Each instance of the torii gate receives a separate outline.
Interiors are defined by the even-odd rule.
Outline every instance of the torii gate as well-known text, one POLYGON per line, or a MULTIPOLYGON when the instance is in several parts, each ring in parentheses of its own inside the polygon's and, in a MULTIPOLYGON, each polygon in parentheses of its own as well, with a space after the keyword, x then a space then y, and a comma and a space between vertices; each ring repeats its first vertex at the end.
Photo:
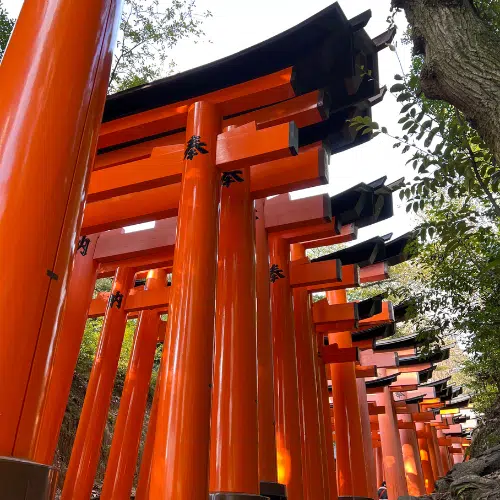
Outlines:
MULTIPOLYGON (((46 480, 53 470, 37 464, 51 464, 54 440, 75 351, 63 334, 76 323, 82 327, 98 265, 89 257, 83 265, 76 262, 71 279, 72 245, 77 246, 82 258, 97 251, 98 239, 86 236, 132 223, 178 215, 175 247, 154 252, 155 269, 173 266, 172 287, 164 291, 164 269, 148 273, 145 290, 130 293, 137 270, 153 268, 153 263, 132 254, 116 270, 98 350, 82 415, 89 436, 78 433, 62 498, 86 498, 90 492, 97 459, 94 447, 101 439, 121 343, 120 336, 129 312, 155 309, 155 316, 141 313, 140 326, 157 322, 156 313, 168 304, 169 317, 159 393, 150 487, 154 498, 207 497, 209 470, 212 491, 231 491, 233 496, 259 494, 257 432, 256 375, 245 394, 221 392, 226 375, 237 378, 255 369, 257 332, 255 328, 254 217, 253 199, 326 182, 324 152, 332 154, 370 139, 353 132, 345 120, 357 115, 367 116, 379 97, 376 53, 391 39, 391 31, 371 41, 363 29, 370 17, 369 11, 349 21, 336 4, 289 31, 230 58, 109 98, 98 140, 96 130, 102 104, 119 4, 102 2, 84 12, 69 5, 69 0, 51 0, 51 9, 40 9, 38 0, 26 0, 2 66, 16 89, 35 75, 39 86, 28 95, 31 102, 39 95, 47 96, 44 114, 35 133, 25 120, 18 121, 6 151, 17 141, 25 172, 37 172, 37 144, 44 142, 43 124, 60 108, 60 91, 43 81, 45 70, 37 64, 38 45, 30 45, 29 72, 15 71, 16 60, 30 42, 30 35, 44 23, 54 26, 39 43, 60 46, 54 36, 82 45, 80 33, 74 29, 76 19, 86 30, 77 71, 65 68, 62 48, 52 60, 67 87, 81 89, 73 93, 62 126, 52 164, 56 165, 40 183, 38 175, 22 177, 22 190, 13 176, 4 187, 11 216, 24 206, 33 181, 44 189, 44 195, 31 201, 33 230, 29 236, 42 245, 23 251, 24 267, 10 254, 6 260, 21 290, 30 282, 36 297, 30 316, 22 313, 21 302, 3 301, 10 334, 0 352, 0 367, 9 370, 9 377, 2 376, 1 453, 31 462, 5 461, 8 467, 41 470, 46 480), (214 461, 209 465, 212 353, 215 338, 215 412, 229 400, 246 427, 225 412, 215 426, 214 461), (55 196, 68 163, 76 165, 62 196, 55 196), (55 209, 47 235, 42 215, 48 199, 55 209), (82 138, 80 150, 61 147, 79 133, 82 138), (91 177, 88 169, 96 144, 100 151, 91 177), (227 374, 223 358, 228 356, 235 369, 227 374), (36 18, 42 12, 58 12, 52 19, 36 18), (93 80, 96 98, 83 91, 93 80), (30 139, 30 148, 24 148, 24 132, 30 139), (215 313, 216 292, 222 305, 215 313), (20 338, 14 335, 16 328, 27 333, 20 338), (81 223, 81 238, 75 238, 81 223), (79 116, 92 117, 83 123, 79 116), (231 349, 223 347, 230 338, 231 349)), ((294 373, 293 350, 282 340, 292 314, 290 274, 272 288, 274 350, 284 353, 284 375, 294 373), (283 318, 275 313, 284 307, 283 318)), ((276 399, 285 409, 277 418, 292 415, 292 425, 281 433, 295 473, 287 481, 289 499, 298 499, 302 493, 300 455, 293 432, 297 417, 288 399, 276 399)), ((294 230, 280 222, 270 238, 274 272, 288 265, 287 248, 294 230)), ((313 287, 326 277, 315 275, 296 285, 313 287)), ((294 396, 294 383, 281 380, 278 366, 275 379, 294 396)), ((309 269, 340 269, 330 262, 310 264, 309 269)), ((6 235, 15 221, 5 217, 0 225, 6 235)), ((14 94, 6 101, 11 110, 20 108, 14 94)), ((51 494, 44 483, 39 496, 51 494)), ((365 326, 374 326, 367 314, 365 326)))

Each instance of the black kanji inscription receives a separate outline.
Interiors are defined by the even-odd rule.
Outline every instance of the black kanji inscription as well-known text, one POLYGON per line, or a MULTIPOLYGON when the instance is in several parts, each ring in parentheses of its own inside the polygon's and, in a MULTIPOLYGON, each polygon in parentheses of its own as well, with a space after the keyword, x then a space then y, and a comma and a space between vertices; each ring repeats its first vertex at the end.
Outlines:
POLYGON ((208 145, 201 141, 201 137, 194 135, 188 140, 184 155, 184 159, 192 160, 196 156, 200 153, 203 154, 207 154, 208 150, 204 147, 208 145))
POLYGON ((279 268, 280 267, 276 264, 272 264, 270 268, 270 280, 273 284, 277 279, 285 278, 285 275, 283 274, 283 270, 279 268))
POLYGON ((108 300, 109 309, 110 307, 111 309, 116 302, 117 309, 121 308, 122 301, 124 296, 118 290, 115 294, 111 294, 109 297, 109 302, 108 300))
POLYGON ((241 176, 243 172, 240 170, 233 170, 235 171, 222 172, 221 182, 224 187, 229 187, 231 183, 238 182, 244 182, 244 180, 241 176))
POLYGON ((82 236, 78 243, 77 252, 79 249, 82 256, 88 255, 87 254, 89 246, 91 240, 86 236, 82 236))

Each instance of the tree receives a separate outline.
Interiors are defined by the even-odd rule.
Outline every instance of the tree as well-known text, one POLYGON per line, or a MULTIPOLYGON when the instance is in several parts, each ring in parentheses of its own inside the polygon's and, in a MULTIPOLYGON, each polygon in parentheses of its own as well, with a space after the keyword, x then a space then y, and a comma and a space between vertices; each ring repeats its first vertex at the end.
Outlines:
POLYGON ((424 57, 420 73, 420 86, 427 99, 433 99, 445 101, 456 107, 479 133, 497 161, 500 162, 500 39, 498 25, 500 14, 500 5, 493 0, 416 0, 392 0, 392 9, 404 9, 410 28, 410 35, 413 42, 415 55, 424 57))
POLYGON ((0 0, 0 60, 3 56, 3 54, 11 33, 14 26, 14 20, 9 17, 7 12, 3 6, 2 0, 0 0))
MULTIPOLYGON (((168 58, 168 50, 172 48, 181 40, 191 36, 197 38, 203 35, 201 25, 205 18, 211 16, 210 12, 197 13, 195 0, 171 0, 167 2, 156 0, 124 0, 124 4, 118 37, 117 45, 115 49, 108 91, 112 93, 153 81, 172 72, 176 62, 168 58)), ((2 57, 15 21, 9 17, 0 0, 0 58, 2 57)))
POLYGON ((168 51, 181 40, 190 36, 199 37, 204 33, 200 27, 204 19, 212 14, 206 12, 201 14, 196 12, 195 0, 171 0, 167 3, 159 0, 125 0, 111 74, 109 92, 115 92, 146 83, 159 78, 172 70, 175 65, 173 61, 168 59, 168 51))

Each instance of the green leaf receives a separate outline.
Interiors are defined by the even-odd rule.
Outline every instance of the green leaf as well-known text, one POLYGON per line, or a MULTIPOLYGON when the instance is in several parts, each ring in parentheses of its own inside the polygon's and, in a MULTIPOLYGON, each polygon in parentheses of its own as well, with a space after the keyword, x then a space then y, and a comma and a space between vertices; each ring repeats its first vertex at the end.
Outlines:
POLYGON ((399 81, 403 80, 403 77, 401 75, 397 74, 395 76, 394 74, 394 79, 399 81))
POLYGON ((414 103, 407 103, 409 104, 405 104, 401 109, 400 114, 405 113, 411 108, 414 106, 414 103))
POLYGON ((397 83, 390 87, 390 92, 395 93, 400 92, 405 90, 406 88, 405 84, 399 83, 397 83))
POLYGON ((397 102, 403 102, 408 100, 412 98, 412 96, 410 93, 406 92, 402 92, 397 98, 397 102))
POLYGON ((430 128, 432 124, 432 120, 427 120, 421 124, 421 129, 422 131, 428 129, 426 128, 430 128))

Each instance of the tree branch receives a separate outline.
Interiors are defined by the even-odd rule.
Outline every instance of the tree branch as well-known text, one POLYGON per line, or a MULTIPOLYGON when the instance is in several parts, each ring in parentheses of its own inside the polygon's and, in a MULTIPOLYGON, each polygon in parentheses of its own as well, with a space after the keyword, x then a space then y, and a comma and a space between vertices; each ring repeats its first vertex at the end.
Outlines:
POLYGON ((477 181, 479 185, 485 194, 492 205, 496 214, 500 219, 500 207, 497 203, 492 194, 481 175, 478 168, 474 153, 470 145, 469 141, 465 132, 465 127, 466 125, 459 111, 455 108, 457 119, 464 127, 464 139, 470 157, 471 163, 472 168, 477 181))

